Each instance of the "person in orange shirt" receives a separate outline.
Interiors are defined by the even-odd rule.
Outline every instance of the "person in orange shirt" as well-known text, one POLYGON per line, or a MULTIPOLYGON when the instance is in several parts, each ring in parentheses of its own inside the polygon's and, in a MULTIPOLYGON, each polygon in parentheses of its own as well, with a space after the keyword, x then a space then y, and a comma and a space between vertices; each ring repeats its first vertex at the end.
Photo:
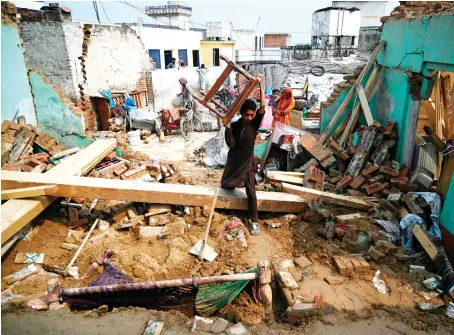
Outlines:
POLYGON ((295 101, 292 95, 292 89, 286 86, 283 90, 282 94, 279 99, 278 107, 273 111, 273 119, 272 128, 274 128, 276 121, 290 126, 290 112, 294 109, 295 105, 295 101))

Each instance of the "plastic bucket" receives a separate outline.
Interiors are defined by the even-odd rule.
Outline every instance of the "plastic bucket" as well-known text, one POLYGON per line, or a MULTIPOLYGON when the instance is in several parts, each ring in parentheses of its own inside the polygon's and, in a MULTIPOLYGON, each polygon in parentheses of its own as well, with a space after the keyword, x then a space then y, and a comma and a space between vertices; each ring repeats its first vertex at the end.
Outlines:
POLYGON ((141 144, 140 135, 140 131, 132 131, 128 132, 128 141, 130 145, 137 145, 141 144))

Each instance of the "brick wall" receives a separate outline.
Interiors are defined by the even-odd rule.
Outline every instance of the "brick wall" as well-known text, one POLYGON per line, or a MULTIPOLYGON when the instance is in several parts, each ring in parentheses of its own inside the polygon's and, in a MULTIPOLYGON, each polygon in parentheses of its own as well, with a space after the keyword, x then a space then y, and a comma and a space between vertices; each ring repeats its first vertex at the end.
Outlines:
POLYGON ((264 37, 264 47, 267 48, 280 48, 286 46, 290 44, 291 35, 287 34, 265 34, 264 37))

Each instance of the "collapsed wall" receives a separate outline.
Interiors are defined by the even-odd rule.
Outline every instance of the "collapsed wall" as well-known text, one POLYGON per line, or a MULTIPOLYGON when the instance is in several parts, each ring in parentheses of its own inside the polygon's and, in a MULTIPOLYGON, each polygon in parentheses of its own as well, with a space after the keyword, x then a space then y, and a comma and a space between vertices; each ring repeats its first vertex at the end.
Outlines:
POLYGON ((265 88, 277 88, 281 87, 284 83, 288 74, 288 67, 282 64, 260 64, 256 65, 249 65, 249 73, 254 76, 258 74, 264 74, 265 80, 265 88))

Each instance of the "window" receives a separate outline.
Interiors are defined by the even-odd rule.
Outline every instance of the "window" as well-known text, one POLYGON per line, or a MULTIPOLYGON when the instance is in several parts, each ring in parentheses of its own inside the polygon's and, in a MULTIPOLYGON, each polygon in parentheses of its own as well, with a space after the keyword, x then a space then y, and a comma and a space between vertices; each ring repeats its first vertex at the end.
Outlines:
POLYGON ((199 50, 192 50, 193 60, 193 66, 195 67, 199 67, 200 65, 200 55, 199 50))
POLYGON ((188 60, 187 53, 187 49, 179 49, 178 52, 178 57, 180 62, 184 62, 184 65, 187 66, 188 66, 188 60))
POLYGON ((213 48, 213 66, 220 66, 220 53, 219 48, 213 48))
POLYGON ((163 68, 167 68, 167 67, 172 61, 173 56, 172 55, 172 50, 165 50, 164 53, 164 58, 165 62, 164 66, 166 66, 163 68))
POLYGON ((158 49, 149 49, 149 56, 152 58, 156 65, 156 69, 161 69, 161 63, 160 50, 158 49))
POLYGON ((352 36, 351 43, 352 46, 356 45, 355 44, 355 36, 352 36))

